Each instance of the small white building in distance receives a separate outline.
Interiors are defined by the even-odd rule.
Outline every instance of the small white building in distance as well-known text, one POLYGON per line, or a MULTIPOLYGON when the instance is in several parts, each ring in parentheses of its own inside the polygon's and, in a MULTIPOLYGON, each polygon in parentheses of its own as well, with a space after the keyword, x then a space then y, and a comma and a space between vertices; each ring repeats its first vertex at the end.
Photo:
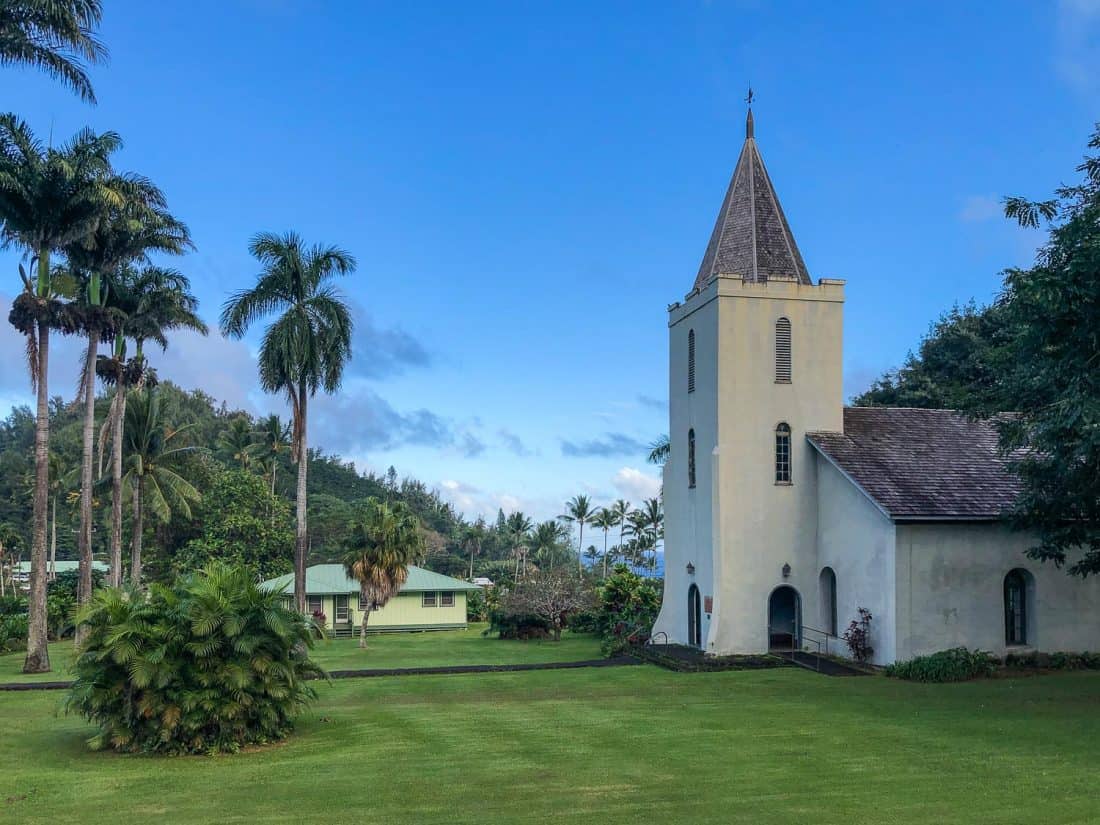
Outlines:
POLYGON ((658 640, 696 646, 711 654, 761 653, 775 647, 816 646, 828 636, 830 652, 845 650, 838 637, 862 607, 870 611, 874 663, 886 663, 957 646, 983 649, 1001 655, 1016 650, 1100 650, 1100 580, 1076 578, 1025 556, 1033 538, 1009 530, 1000 516, 1016 496, 1017 482, 998 458, 994 429, 950 411, 844 407, 842 394, 843 280, 811 280, 757 147, 750 110, 744 144, 694 284, 684 300, 669 307, 671 455, 664 469, 665 585, 663 606, 653 631, 658 640))

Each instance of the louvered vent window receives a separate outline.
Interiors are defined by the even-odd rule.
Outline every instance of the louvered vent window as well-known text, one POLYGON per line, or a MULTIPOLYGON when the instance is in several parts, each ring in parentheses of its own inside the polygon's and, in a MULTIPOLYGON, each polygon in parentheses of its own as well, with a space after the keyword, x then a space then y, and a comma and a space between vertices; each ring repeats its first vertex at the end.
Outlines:
POLYGON ((689 488, 696 488, 696 471, 695 448, 695 434, 693 429, 690 429, 688 435, 688 476, 689 488))
POLYGON ((775 383, 791 383, 791 324, 787 318, 781 318, 776 322, 775 335, 775 383))
POLYGON ((695 335, 694 330, 689 330, 688 337, 688 393, 694 392, 695 388, 695 335))
POLYGON ((791 429, 787 423, 780 423, 777 427, 775 433, 775 484, 791 484, 791 429))

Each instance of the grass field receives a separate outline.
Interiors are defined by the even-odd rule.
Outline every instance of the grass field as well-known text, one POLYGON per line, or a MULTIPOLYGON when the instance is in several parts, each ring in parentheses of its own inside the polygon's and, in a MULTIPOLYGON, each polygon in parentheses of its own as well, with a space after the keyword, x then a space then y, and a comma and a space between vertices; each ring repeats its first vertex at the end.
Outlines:
POLYGON ((343 680, 320 686, 321 697, 286 744, 235 756, 163 759, 87 752, 83 743, 91 728, 77 718, 56 715, 60 693, 0 694, 0 821, 23 822, 176 822, 549 823, 881 823, 954 822, 977 823, 1094 822, 1100 820, 1095 768, 1100 760, 1100 673, 1080 673, 946 685, 919 685, 880 678, 830 678, 795 669, 682 675, 644 666, 607 669, 343 680))
MULTIPOLYGON (((368 639, 368 650, 360 650, 356 639, 325 640, 318 642, 312 656, 327 670, 375 668, 392 668, 461 665, 561 662, 600 658, 599 641, 590 636, 565 633, 561 641, 507 641, 481 635, 486 625, 473 623, 467 630, 372 635, 368 639)), ((52 672, 48 674, 28 675, 20 673, 26 654, 17 653, 0 656, 0 682, 49 681, 71 679, 69 671, 73 656, 71 640, 50 644, 52 672)))

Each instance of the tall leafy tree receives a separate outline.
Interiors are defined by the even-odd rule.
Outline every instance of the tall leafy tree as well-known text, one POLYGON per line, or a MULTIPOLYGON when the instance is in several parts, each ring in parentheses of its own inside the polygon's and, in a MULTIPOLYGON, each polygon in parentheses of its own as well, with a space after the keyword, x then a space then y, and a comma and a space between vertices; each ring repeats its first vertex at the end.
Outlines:
POLYGON ((253 428, 250 418, 246 415, 238 415, 230 420, 227 427, 219 434, 217 444, 219 457, 228 464, 247 470, 252 469, 256 463, 256 456, 259 446, 256 439, 257 433, 253 428))
POLYGON ((361 603, 366 606, 360 630, 359 647, 365 649, 367 629, 370 613, 381 608, 396 594, 407 579, 408 567, 421 551, 423 544, 419 520, 403 501, 392 505, 371 497, 365 504, 353 523, 345 548, 344 566, 349 576, 359 582, 361 603))
POLYGON ((54 278, 50 257, 74 241, 93 233, 102 219, 106 205, 117 195, 111 187, 110 156, 120 143, 116 133, 98 135, 87 129, 59 148, 44 147, 24 122, 9 114, 0 117, 0 236, 5 246, 15 245, 23 250, 32 263, 33 275, 19 267, 24 289, 15 300, 8 320, 27 337, 27 352, 32 382, 37 391, 31 585, 26 673, 48 672, 46 597, 46 570, 49 422, 48 372, 50 331, 55 329, 68 334, 78 330, 79 322, 61 296, 72 287, 54 278))
POLYGON ((102 63, 107 60, 107 49, 94 35, 102 16, 102 0, 0 0, 0 65, 33 67, 44 71, 68 86, 87 102, 96 103, 94 91, 84 65, 102 63))
POLYGON ((617 518, 613 510, 605 507, 600 509, 592 519, 591 524, 598 529, 602 530, 604 537, 604 544, 602 558, 603 575, 606 579, 608 572, 608 539, 609 531, 618 523, 617 518))
POLYGON ((271 315, 280 313, 264 333, 259 354, 260 385, 268 392, 286 394, 293 414, 292 454, 298 465, 296 505, 295 596, 297 609, 305 612, 305 566, 308 543, 307 519, 308 427, 308 402, 319 389, 332 394, 341 386, 344 369, 351 355, 352 317, 345 300, 332 283, 335 277, 353 273, 356 260, 348 253, 334 246, 308 245, 295 233, 278 234, 262 233, 252 239, 249 249, 263 267, 254 287, 233 294, 223 307, 220 326, 224 335, 240 339, 254 323, 271 315))
POLYGON ((475 523, 465 526, 462 538, 464 549, 469 553, 469 570, 468 577, 472 582, 474 575, 474 557, 481 553, 482 546, 486 538, 487 529, 483 519, 479 518, 475 523))
POLYGON ((141 582, 144 516, 147 509, 163 523, 168 521, 173 511, 180 512, 186 519, 191 517, 190 504, 201 499, 200 493, 180 472, 181 459, 195 447, 181 443, 185 428, 172 428, 163 420, 159 395, 154 387, 134 393, 127 408, 127 420, 124 434, 127 469, 125 480, 129 480, 132 499, 132 548, 130 578, 136 584, 141 582))
POLYGON ((290 427, 279 418, 278 414, 270 414, 260 420, 256 431, 257 447, 264 467, 270 478, 270 490, 273 496, 276 491, 276 475, 277 469, 283 455, 290 448, 290 427))
POLYGON ((576 524, 579 529, 577 555, 578 569, 583 571, 583 559, 582 552, 584 527, 591 522, 597 511, 596 507, 587 495, 580 494, 575 496, 566 503, 566 513, 561 516, 564 520, 576 524))

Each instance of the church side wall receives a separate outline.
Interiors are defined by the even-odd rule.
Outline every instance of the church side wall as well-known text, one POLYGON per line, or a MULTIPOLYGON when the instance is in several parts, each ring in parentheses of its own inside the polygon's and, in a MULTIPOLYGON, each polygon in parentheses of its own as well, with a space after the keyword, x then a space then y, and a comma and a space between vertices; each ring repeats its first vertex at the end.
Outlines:
POLYGON ((706 650, 711 616, 704 608, 708 600, 713 601, 715 594, 712 560, 712 450, 717 438, 717 308, 712 287, 683 306, 673 311, 669 329, 669 413, 670 457, 664 468, 665 552, 665 578, 663 604, 652 633, 666 633, 671 642, 688 644, 688 590, 693 583, 697 586, 704 604, 701 617, 701 637, 706 650), (687 438, 691 428, 696 432, 696 488, 690 489, 688 484, 687 438), (692 329, 695 334, 696 371, 694 392, 687 392, 688 334, 692 329), (689 562, 694 568, 694 575, 687 572, 689 562))
POLYGON ((1063 570, 1029 559, 1024 553, 1033 542, 1029 537, 994 523, 924 523, 898 525, 897 555, 899 620, 897 659, 901 660, 957 646, 981 649, 1002 656, 1009 652, 1032 649, 1046 652, 1100 650, 1100 580, 1071 577, 1063 570), (1014 568, 1023 568, 1029 575, 1027 647, 1007 647, 1005 641, 1004 578, 1014 568))
MULTIPOLYGON (((871 643, 874 648, 873 663, 884 664, 893 661, 896 653, 895 578, 895 525, 872 502, 829 461, 815 451, 819 493, 818 558, 816 573, 818 577, 817 613, 806 616, 806 623, 824 629, 826 625, 820 574, 823 568, 830 567, 836 575, 837 634, 842 634, 862 606, 872 612, 871 643)), ((832 637, 829 641, 829 650, 847 656, 847 648, 842 639, 832 637)))

